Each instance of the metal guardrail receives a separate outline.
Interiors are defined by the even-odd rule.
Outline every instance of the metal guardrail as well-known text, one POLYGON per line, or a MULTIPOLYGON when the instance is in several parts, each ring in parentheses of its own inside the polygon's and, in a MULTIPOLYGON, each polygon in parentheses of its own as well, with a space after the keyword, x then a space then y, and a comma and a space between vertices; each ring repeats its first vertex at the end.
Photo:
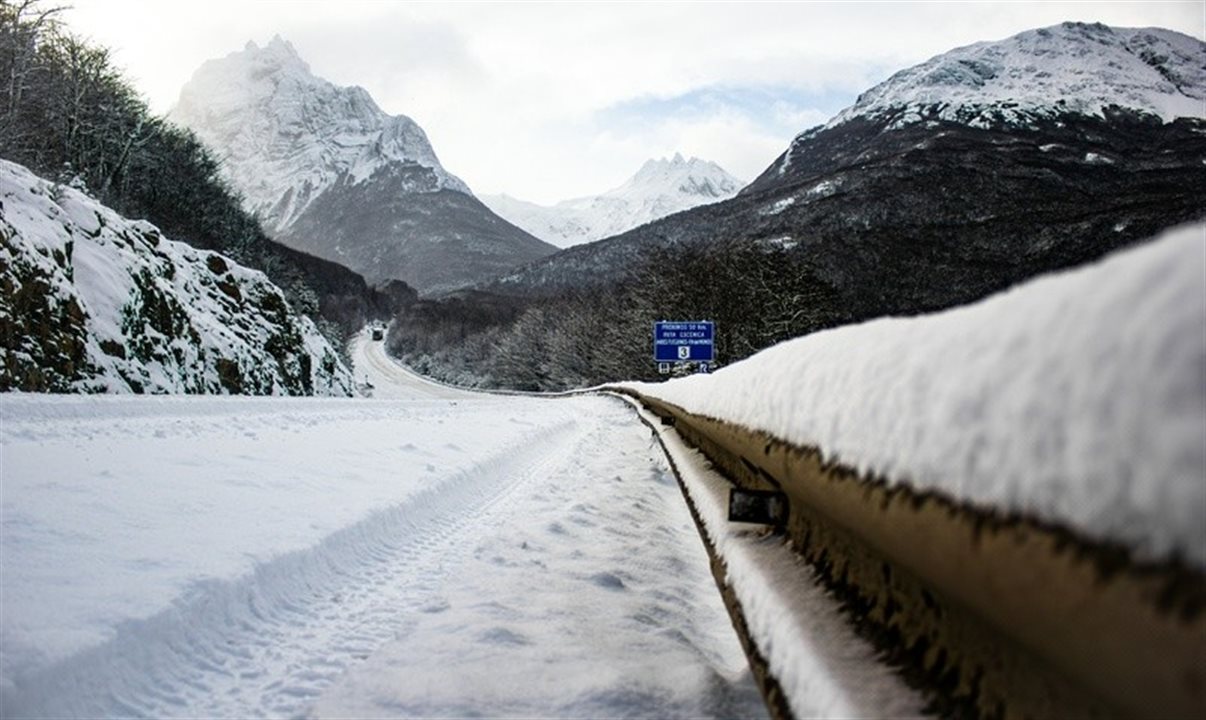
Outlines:
MULTIPOLYGON (((699 450, 739 488, 784 492, 789 504, 782 531, 852 613, 859 624, 910 681, 925 688, 937 714, 988 717, 1206 717, 1206 574, 1175 560, 1157 564, 1136 561, 1125 548, 1082 537, 1070 529, 970 505, 936 493, 917 491, 825 462, 817 449, 796 447, 762 433, 691 413, 671 404, 619 387, 607 390, 634 398, 699 450)), ((773 716, 787 716, 772 674, 747 635, 743 639, 773 716)), ((729 605, 740 634, 741 609, 729 605)), ((724 594, 723 574, 716 577, 724 594)))

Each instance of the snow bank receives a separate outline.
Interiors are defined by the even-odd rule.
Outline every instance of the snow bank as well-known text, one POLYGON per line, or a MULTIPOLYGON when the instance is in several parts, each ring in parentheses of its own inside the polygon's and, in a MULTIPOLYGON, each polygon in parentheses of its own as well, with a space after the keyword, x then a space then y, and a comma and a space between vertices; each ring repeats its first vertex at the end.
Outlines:
POLYGON ((788 341, 715 373, 657 384, 631 383, 629 387, 697 413, 765 432, 794 444, 819 448, 827 458, 923 490, 932 490, 1000 512, 1017 512, 1072 527, 1094 538, 1124 542, 1143 559, 1159 559, 1175 554, 1206 567, 1206 259, 1206 223, 1171 230, 1145 246, 1118 253, 1092 266, 1041 278, 971 306, 923 317, 881 319, 788 341))
POLYGON ((282 292, 260 272, 250 270, 219 254, 166 239, 151 223, 126 219, 78 191, 44 181, 20 165, 0 160, 0 312, 0 316, 15 343, 0 349, 4 386, 79 392, 216 393, 349 395, 352 389, 351 374, 309 319, 292 313, 282 292))

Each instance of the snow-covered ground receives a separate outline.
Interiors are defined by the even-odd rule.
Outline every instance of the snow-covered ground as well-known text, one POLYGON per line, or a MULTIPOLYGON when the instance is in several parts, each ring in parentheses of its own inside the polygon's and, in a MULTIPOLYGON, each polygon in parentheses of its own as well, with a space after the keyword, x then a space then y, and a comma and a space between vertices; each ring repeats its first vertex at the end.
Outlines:
MULTIPOLYGON (((0 395, 0 714, 5 717, 526 715, 587 716, 758 716, 763 707, 710 574, 705 552, 660 450, 624 403, 604 397, 550 399, 469 395, 412 398, 446 388, 397 385, 391 364, 355 371, 376 385, 373 399, 40 396, 0 395)), ((357 361, 381 352, 360 339, 357 361)))
MULTIPOLYGON (((373 384, 373 397, 358 399, 0 395, 0 716, 192 716, 754 716, 765 713, 709 571, 707 558, 660 448, 621 400, 597 396, 550 398, 482 395, 436 385, 405 371, 362 334, 353 347, 356 380, 373 384)), ((1110 540, 1127 542, 1146 558, 1176 554, 1202 566, 1206 419, 1206 226, 1196 224, 1082 269, 1041 279, 972 306, 921 318, 881 320, 802 337, 711 375, 641 387, 687 408, 820 448, 833 459, 973 503, 1032 514, 1110 540)), ((746 620, 799 716, 912 715, 921 704, 856 636, 804 565, 773 537, 723 521, 724 483, 668 429, 660 428, 745 607, 746 620)))
POLYGON ((713 374, 633 387, 694 412, 764 432, 798 445, 819 448, 828 458, 909 486, 1006 514, 1018 513, 1073 529, 1092 539, 1124 543, 1142 560, 1181 558, 1206 568, 1206 273, 1206 223, 1173 229, 1144 245, 1116 253, 1093 265, 1040 278, 970 306, 916 318, 886 318, 790 340, 713 374))

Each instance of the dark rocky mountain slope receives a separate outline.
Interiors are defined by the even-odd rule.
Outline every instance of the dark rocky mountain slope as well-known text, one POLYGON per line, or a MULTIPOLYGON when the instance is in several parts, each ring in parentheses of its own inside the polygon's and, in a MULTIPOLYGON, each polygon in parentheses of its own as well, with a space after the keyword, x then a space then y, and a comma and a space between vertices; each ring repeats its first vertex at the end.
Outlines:
POLYGON ((377 170, 362 183, 340 180, 314 199, 294 221, 276 236, 280 243, 361 271, 370 282, 380 283, 397 278, 427 294, 454 290, 482 278, 497 276, 525 261, 548 255, 552 247, 522 232, 493 213, 471 194, 429 186, 425 191, 412 191, 415 176, 429 172, 420 166, 386 165, 377 170))

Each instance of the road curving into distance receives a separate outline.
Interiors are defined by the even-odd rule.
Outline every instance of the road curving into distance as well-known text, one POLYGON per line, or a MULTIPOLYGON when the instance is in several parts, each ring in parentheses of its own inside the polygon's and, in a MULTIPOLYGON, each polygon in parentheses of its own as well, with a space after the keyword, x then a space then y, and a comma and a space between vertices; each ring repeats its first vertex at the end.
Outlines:
POLYGON ((353 359, 354 378, 364 394, 370 397, 385 399, 458 399, 481 396, 481 394, 437 383, 412 371, 390 357, 386 351, 384 341, 371 340, 370 330, 365 329, 353 337, 349 344, 349 349, 353 359))

